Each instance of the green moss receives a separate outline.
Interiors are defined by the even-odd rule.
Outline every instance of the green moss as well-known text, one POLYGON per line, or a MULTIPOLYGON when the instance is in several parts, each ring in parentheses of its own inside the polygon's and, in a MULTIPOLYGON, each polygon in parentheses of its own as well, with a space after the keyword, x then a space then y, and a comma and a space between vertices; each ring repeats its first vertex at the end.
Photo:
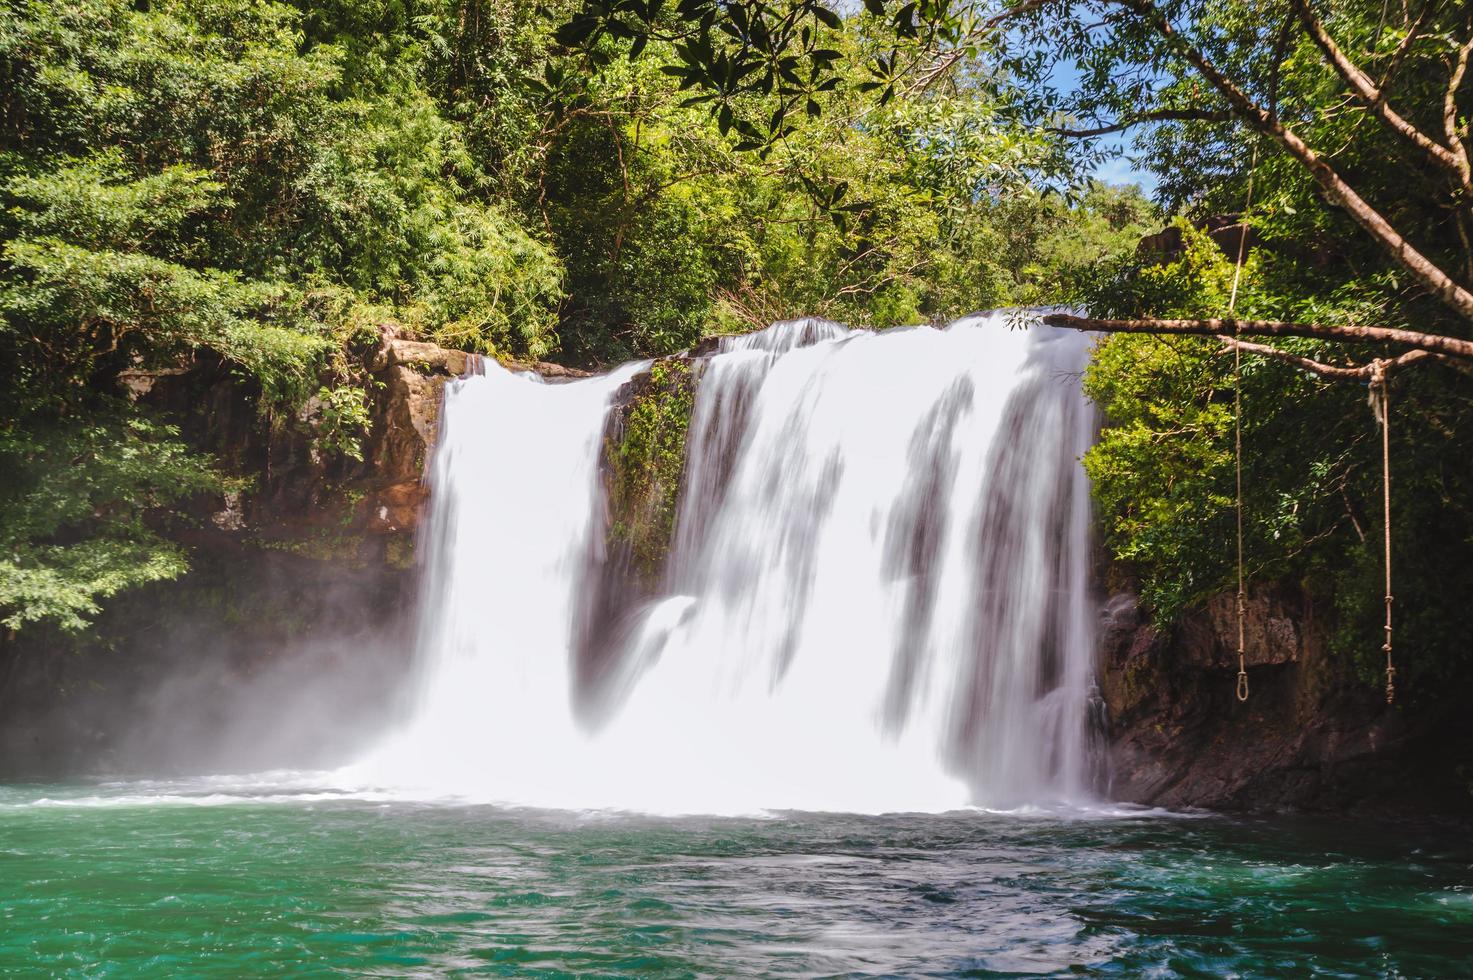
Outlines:
POLYGON ((389 567, 397 569, 408 569, 413 567, 415 559, 414 538, 413 534, 396 534, 390 536, 386 542, 385 557, 385 562, 389 567))
POLYGON ((611 518, 607 534, 611 552, 626 551, 635 574, 644 586, 653 587, 660 577, 671 542, 685 459, 686 438, 693 407, 695 382, 689 361, 678 359, 656 361, 647 376, 634 380, 634 394, 621 413, 621 423, 605 444, 606 482, 611 518))
POLYGON ((352 567, 361 565, 360 545, 363 539, 362 535, 338 531, 330 528, 317 527, 304 534, 288 537, 276 537, 256 536, 253 541, 255 546, 264 550, 281 552, 318 561, 342 563, 352 567))

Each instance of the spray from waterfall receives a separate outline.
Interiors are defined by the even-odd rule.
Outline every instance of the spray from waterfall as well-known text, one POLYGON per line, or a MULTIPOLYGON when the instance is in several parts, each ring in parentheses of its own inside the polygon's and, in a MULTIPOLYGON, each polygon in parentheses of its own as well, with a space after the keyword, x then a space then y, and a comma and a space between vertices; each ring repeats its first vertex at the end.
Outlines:
POLYGON ((718 813, 787 808, 871 812, 1084 801, 1096 768, 1089 735, 1093 645, 1088 489, 1079 459, 1092 437, 1094 418, 1078 387, 1089 340, 1072 332, 1009 329, 1007 313, 970 317, 943 329, 916 327, 873 333, 808 318, 723 342, 699 367, 670 554, 656 588, 632 589, 606 543, 611 519, 599 466, 620 388, 647 365, 630 365, 601 378, 556 385, 495 367, 449 386, 441 443, 434 462, 419 654, 422 674, 410 719, 356 768, 358 777, 427 794, 544 806, 718 813), (600 670, 584 670, 595 647, 600 670))

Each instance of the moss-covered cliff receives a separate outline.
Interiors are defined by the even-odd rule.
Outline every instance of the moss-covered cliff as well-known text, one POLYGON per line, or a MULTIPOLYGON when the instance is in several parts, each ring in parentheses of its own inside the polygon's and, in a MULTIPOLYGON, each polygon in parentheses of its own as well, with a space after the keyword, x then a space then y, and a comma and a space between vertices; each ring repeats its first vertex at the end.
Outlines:
POLYGON ((635 376, 618 394, 607 426, 603 454, 603 478, 609 514, 606 538, 610 552, 627 552, 629 566, 641 591, 652 592, 659 586, 672 541, 686 458, 686 440, 694 406, 695 388, 705 362, 678 358, 656 360, 647 371, 635 376))

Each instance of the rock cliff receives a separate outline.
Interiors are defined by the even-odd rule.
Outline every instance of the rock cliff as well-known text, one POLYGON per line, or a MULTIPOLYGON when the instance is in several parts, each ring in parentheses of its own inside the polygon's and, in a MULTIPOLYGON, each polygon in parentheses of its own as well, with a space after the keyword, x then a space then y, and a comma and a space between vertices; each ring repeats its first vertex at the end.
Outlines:
POLYGON ((1172 807, 1195 806, 1216 809, 1374 810, 1417 813, 1467 811, 1473 802, 1466 773, 1473 773, 1473 730, 1466 715, 1402 704, 1388 706, 1380 692, 1330 649, 1327 603, 1293 587, 1251 592, 1245 606, 1245 655, 1251 688, 1246 702, 1236 699, 1237 629, 1233 595, 1220 594, 1164 630, 1147 621, 1134 594, 1119 591, 1107 600, 1101 612, 1099 680, 1108 711, 1111 794, 1115 799, 1172 807))

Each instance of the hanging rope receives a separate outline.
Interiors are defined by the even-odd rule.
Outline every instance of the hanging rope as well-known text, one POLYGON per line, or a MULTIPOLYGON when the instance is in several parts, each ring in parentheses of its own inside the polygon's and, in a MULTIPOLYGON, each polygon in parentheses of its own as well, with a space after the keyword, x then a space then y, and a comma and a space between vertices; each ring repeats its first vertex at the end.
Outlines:
POLYGON ((1237 678, 1236 695, 1239 701, 1246 701, 1249 696, 1249 682, 1246 670, 1245 641, 1246 595, 1245 588, 1242 471, 1241 400, 1241 351, 1235 344, 1234 349, 1234 403, 1236 494, 1237 584, 1236 604, 1237 650, 1239 669, 1237 678))
POLYGON ((1372 362, 1371 385, 1371 406, 1381 428, 1382 442, 1383 497, 1383 536, 1385 583, 1385 637, 1383 648, 1386 658, 1386 704, 1394 704, 1396 671, 1393 660, 1393 629, 1392 614, 1394 598, 1392 589, 1390 468, 1389 451, 1389 387, 1385 361, 1378 359, 1372 362))
MULTIPOLYGON (((1238 670, 1236 692, 1239 702, 1245 702, 1249 696, 1249 682, 1246 670, 1245 637, 1246 604, 1243 524, 1244 504, 1242 474, 1242 449, 1241 348, 1235 343, 1233 349, 1234 415, 1236 499, 1237 586, 1236 605, 1238 670)), ((1228 307, 1228 318, 1233 318, 1242 274, 1248 236, 1247 213, 1252 208, 1254 176, 1256 172, 1257 150, 1254 146, 1247 187, 1246 198, 1228 307)), ((1233 335, 1237 337, 1236 326, 1233 335)))

